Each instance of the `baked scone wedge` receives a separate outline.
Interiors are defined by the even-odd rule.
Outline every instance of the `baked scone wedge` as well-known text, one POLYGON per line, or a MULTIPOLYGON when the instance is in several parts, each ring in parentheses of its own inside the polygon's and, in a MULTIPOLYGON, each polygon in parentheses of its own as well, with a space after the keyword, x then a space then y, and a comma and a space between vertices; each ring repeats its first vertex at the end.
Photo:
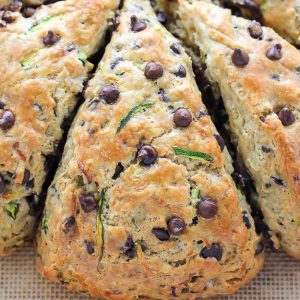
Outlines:
POLYGON ((300 124, 299 120, 300 116, 300 88, 299 77, 300 55, 297 49, 284 40, 270 28, 262 27, 256 22, 232 16, 230 11, 203 1, 186 1, 180 0, 178 10, 182 25, 186 33, 181 35, 200 48, 202 61, 206 66, 205 72, 211 83, 218 86, 228 113, 232 140, 236 144, 238 153, 246 166, 254 181, 257 194, 257 201, 264 215, 264 219, 270 229, 276 247, 280 246, 292 256, 300 259, 300 124))
POLYGON ((31 236, 37 213, 36 208, 40 206, 39 196, 48 171, 48 158, 55 156, 55 152, 63 133, 62 127, 64 120, 70 116, 78 100, 77 94, 82 91, 84 82, 93 65, 86 60, 98 49, 103 40, 109 21, 118 5, 118 1, 102 0, 91 1, 85 0, 68 0, 63 2, 58 2, 50 6, 43 6, 32 18, 22 21, 22 15, 18 16, 18 30, 13 29, 14 23, 0 29, 0 144, 1 151, 0 162, 0 255, 5 255, 10 253, 23 243, 25 239, 31 236), (19 32, 19 23, 23 21, 23 29, 19 32))
POLYGON ((135 299, 144 297, 148 299, 191 299, 232 293, 255 276, 263 264, 263 242, 256 234, 253 221, 246 203, 239 194, 229 174, 232 170, 228 153, 214 127, 201 100, 201 96, 193 77, 191 61, 177 41, 158 21, 148 1, 128 0, 124 2, 119 26, 106 50, 95 76, 89 83, 85 95, 86 99, 78 114, 70 132, 61 165, 49 190, 38 238, 37 268, 42 275, 54 281, 61 282, 70 289, 86 292, 102 299, 135 299))

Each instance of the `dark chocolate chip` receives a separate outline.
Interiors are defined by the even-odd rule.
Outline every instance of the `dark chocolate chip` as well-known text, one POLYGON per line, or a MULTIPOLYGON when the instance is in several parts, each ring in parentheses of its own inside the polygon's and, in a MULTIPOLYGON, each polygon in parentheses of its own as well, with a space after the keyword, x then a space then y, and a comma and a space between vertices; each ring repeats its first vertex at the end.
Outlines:
POLYGON ((0 174, 0 193, 3 193, 5 189, 5 183, 3 178, 0 174))
POLYGON ((258 244, 255 252, 255 256, 256 256, 263 252, 264 248, 264 243, 262 239, 258 244))
POLYGON ((176 77, 185 78, 186 76, 186 70, 184 66, 182 65, 180 65, 178 69, 179 70, 174 73, 176 77))
POLYGON ((119 63, 123 61, 124 60, 120 57, 118 57, 112 61, 110 65, 111 69, 113 70, 119 63))
POLYGON ((271 79, 276 81, 280 81, 280 76, 277 74, 272 74, 271 79))
POLYGON ((25 169, 23 178, 22 185, 24 185, 26 189, 28 189, 33 188, 34 184, 34 179, 30 179, 31 175, 29 170, 27 169, 25 169))
POLYGON ((220 261, 222 257, 223 251, 221 245, 217 243, 212 243, 210 247, 209 248, 205 246, 201 251, 200 253, 200 257, 205 258, 214 258, 218 260, 216 261, 220 261))
POLYGON ((271 184, 271 183, 267 183, 266 182, 265 187, 269 189, 269 187, 270 189, 272 185, 271 184))
POLYGON ((179 46, 177 43, 173 43, 170 47, 170 48, 175 54, 180 55, 181 53, 179 46))
POLYGON ((249 219, 247 211, 243 211, 242 214, 243 218, 243 222, 244 222, 247 229, 250 229, 251 227, 251 223, 249 219))
POLYGON ((85 243, 88 254, 93 254, 95 250, 94 247, 93 243, 87 240, 84 240, 84 244, 85 243))
POLYGON ((198 217, 196 216, 192 218, 192 224, 190 225, 197 225, 198 223, 198 217))
POLYGON ((221 135, 215 134, 214 135, 214 136, 218 143, 221 150, 222 151, 223 151, 225 147, 225 143, 223 137, 219 136, 221 135))
POLYGON ((80 194, 79 197, 79 201, 84 212, 89 213, 97 209, 98 205, 96 200, 94 196, 90 194, 80 194))
POLYGON ((207 116, 208 116, 208 111, 205 109, 203 109, 199 111, 198 119, 199 118, 203 118, 207 116))
POLYGON ((132 16, 131 17, 131 30, 134 32, 139 32, 144 30, 147 26, 147 24, 143 21, 139 19, 134 15, 132 16))
POLYGON ((26 18, 29 18, 33 16, 34 15, 36 10, 35 9, 31 7, 28 7, 24 9, 22 14, 24 14, 22 15, 26 18))
POLYGON ((103 100, 108 104, 112 104, 114 103, 118 100, 120 93, 116 86, 110 85, 108 85, 103 88, 99 95, 101 99, 105 99, 103 100))
POLYGON ((263 145, 261 148, 264 153, 270 153, 272 149, 268 147, 263 145))
POLYGON ((190 125, 192 121, 192 115, 190 111, 188 109, 184 108, 178 108, 174 113, 173 118, 174 122, 177 127, 186 127, 190 125))
POLYGON ((158 158, 158 154, 156 150, 156 149, 149 145, 144 145, 139 149, 137 158, 141 161, 142 164, 147 165, 153 164, 157 159, 158 158))
POLYGON ((168 96, 164 89, 160 88, 158 93, 160 96, 162 100, 162 101, 167 102, 169 102, 170 101, 168 96))
POLYGON ((60 36, 58 35, 54 32, 50 30, 50 32, 49 30, 47 34, 43 39, 43 41, 44 45, 49 46, 51 46, 55 44, 60 40, 60 36))
POLYGON ((251 21, 248 27, 248 29, 249 33, 252 38, 257 39, 261 38, 263 33, 262 30, 262 28, 259 22, 255 21, 251 21))
POLYGON ((284 126, 288 126, 294 123, 295 121, 295 117, 292 111, 292 110, 287 107, 283 107, 278 114, 278 116, 284 126))
POLYGON ((161 24, 165 24, 167 22, 167 18, 166 14, 162 11, 157 11, 156 16, 157 14, 157 19, 161 24))
POLYGON ((75 50, 76 49, 76 45, 72 44, 71 44, 66 47, 66 51, 71 52, 75 50))
POLYGON ((76 221, 74 216, 73 216, 66 218, 63 223, 63 229, 62 229, 65 234, 67 235, 73 232, 74 228, 76 224, 76 221))
POLYGON ((179 217, 173 217, 168 220, 167 225, 169 232, 174 235, 180 235, 184 230, 186 226, 186 225, 183 219, 179 217))
POLYGON ((135 245, 134 243, 131 235, 128 235, 127 239, 124 245, 121 249, 121 250, 127 257, 131 259, 135 257, 137 253, 136 252, 135 245))
POLYGON ((277 178, 273 176, 271 176, 271 177, 276 184, 280 186, 284 187, 285 185, 282 179, 277 178))
POLYGON ((0 109, 4 109, 5 105, 6 104, 2 101, 0 101, 0 109))
POLYGON ((116 180, 124 170, 124 169, 123 165, 119 162, 115 170, 115 172, 113 176, 112 175, 112 179, 116 180))
POLYGON ((199 202, 197 202, 196 206, 197 212, 200 216, 206 219, 208 219, 212 218, 217 214, 218 210, 217 204, 216 201, 208 197, 201 197, 199 202))
POLYGON ((266 56, 271 60, 278 60, 282 58, 281 49, 282 51, 282 45, 277 43, 278 44, 274 44, 269 47, 266 53, 266 56))
POLYGON ((248 64, 250 59, 248 54, 243 50, 239 49, 236 48, 233 53, 231 57, 231 59, 234 65, 238 67, 243 67, 247 65, 248 64))
POLYGON ((15 15, 14 17, 10 11, 5 11, 2 16, 2 20, 4 21, 8 24, 13 23, 15 20, 15 15))
POLYGON ((162 64, 158 62, 149 62, 145 67, 144 74, 148 79, 155 80, 163 76, 163 72, 164 72, 162 64))
POLYGON ((158 239, 161 241, 166 241, 170 239, 170 233, 164 228, 154 228, 153 227, 152 232, 156 237, 158 239))

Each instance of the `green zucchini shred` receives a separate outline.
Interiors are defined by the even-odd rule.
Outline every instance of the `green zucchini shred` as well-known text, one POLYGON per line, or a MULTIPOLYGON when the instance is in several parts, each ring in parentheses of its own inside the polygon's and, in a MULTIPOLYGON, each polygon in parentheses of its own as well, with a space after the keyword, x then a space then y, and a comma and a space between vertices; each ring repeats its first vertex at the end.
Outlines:
POLYGON ((31 26, 29 29, 30 32, 33 32, 42 28, 42 26, 50 21, 55 17, 53 16, 49 16, 44 19, 38 24, 31 26))
POLYGON ((105 190, 104 188, 101 192, 100 200, 99 201, 99 205, 96 222, 97 236, 98 243, 99 249, 99 260, 101 260, 103 256, 104 248, 104 229, 102 217, 104 204, 105 198, 105 190))
POLYGON ((22 60, 20 62, 21 65, 24 70, 29 70, 33 68, 35 66, 31 65, 31 64, 34 59, 37 55, 37 53, 34 53, 26 57, 22 60))
POLYGON ((44 233, 47 234, 48 228, 48 218, 45 214, 42 220, 41 227, 42 230, 44 230, 44 233))
POLYGON ((145 102, 147 103, 138 104, 140 105, 136 106, 130 110, 126 117, 121 120, 118 128, 117 129, 117 133, 121 131, 122 128, 124 128, 131 118, 135 115, 142 110, 150 107, 154 105, 154 102, 145 102))
POLYGON ((78 60, 82 62, 83 66, 85 66, 87 61, 87 57, 83 52, 79 51, 78 56, 78 60))
POLYGON ((15 202, 13 202, 15 201, 11 202, 5 205, 5 209, 9 216, 14 220, 16 220, 17 214, 19 209, 19 205, 15 202))
POLYGON ((195 205, 196 205, 197 201, 198 202, 201 195, 201 193, 200 189, 197 189, 195 188, 191 190, 191 196, 192 204, 195 205))
POLYGON ((192 159, 202 159, 211 162, 214 160, 213 157, 205 153, 201 152, 195 152, 191 151, 176 147, 173 148, 176 155, 181 156, 192 159))

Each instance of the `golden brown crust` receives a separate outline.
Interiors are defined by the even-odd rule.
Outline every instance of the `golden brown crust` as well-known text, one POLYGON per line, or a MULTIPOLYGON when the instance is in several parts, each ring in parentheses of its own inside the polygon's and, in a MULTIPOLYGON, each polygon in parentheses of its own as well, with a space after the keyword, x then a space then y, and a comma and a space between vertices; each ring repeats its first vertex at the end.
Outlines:
MULTIPOLYGON (((86 100, 76 117, 66 147, 62 163, 49 190, 42 225, 38 239, 37 269, 46 277, 52 280, 64 282, 67 288, 87 292, 102 299, 133 299, 139 297, 158 299, 191 299, 231 293, 253 278, 262 266, 264 254, 255 254, 260 239, 256 234, 249 212, 250 230, 243 223, 242 211, 248 211, 247 204, 239 199, 236 188, 224 165, 227 150, 222 154, 213 134, 216 130, 205 112, 200 93, 193 78, 191 62, 182 47, 178 46, 180 55, 169 49, 173 43, 179 43, 157 21, 148 1, 126 0, 122 12, 118 29, 114 34, 95 76, 89 83, 85 96, 86 100), (198 216, 191 195, 191 189, 201 190, 201 196, 208 196, 217 200, 218 214, 209 220, 198 216), (180 236, 171 235, 168 241, 160 241, 152 232, 152 228, 167 228, 166 223, 171 216, 181 217, 188 226, 180 236), (150 166, 141 165, 135 157, 141 144, 150 144, 157 150, 159 158, 150 166), (193 122, 186 128, 174 127, 173 112, 180 107, 186 107, 193 115, 193 122), (213 157, 213 161, 195 160, 174 155, 174 147, 205 153, 213 157), (160 62, 164 70, 163 76, 156 81, 145 78, 144 71, 147 62, 160 62), (107 85, 114 85, 121 92, 118 100, 112 105, 106 104, 99 94, 107 85), (199 257, 204 247, 209 247, 218 242, 223 250, 222 259, 199 257), (85 212, 80 200, 81 195, 93 195, 99 203, 98 211, 85 212), (146 28, 139 32, 131 32, 131 19, 133 15, 147 24, 146 28), (130 111, 142 104, 152 104, 133 115, 119 131, 119 126, 130 111), (128 256, 124 251, 124 244, 130 235, 134 243, 128 256), (186 77, 179 77, 174 74, 182 64, 186 71, 186 77), (118 176, 114 176, 116 168, 121 163, 125 170, 118 176), (87 251, 86 242, 94 248, 90 255, 87 251)), ((199 194, 194 201, 199 201, 199 194)))
POLYGON ((231 16, 231 12, 202 1, 180 1, 180 15, 184 26, 188 32, 194 32, 193 37, 194 42, 202 49, 206 56, 206 63, 210 79, 219 85, 230 120, 231 130, 239 152, 255 181, 258 194, 258 201, 264 213, 265 220, 269 226, 273 235, 281 241, 281 246, 295 257, 300 258, 300 231, 299 227, 300 213, 299 201, 300 189, 300 146, 299 97, 300 93, 299 74, 300 56, 298 50, 280 37, 271 29, 264 27, 261 39, 255 39, 250 36, 248 29, 251 21, 231 16), (250 61, 244 68, 237 67, 231 62, 231 57, 235 48, 241 49, 249 55, 250 61), (291 125, 285 127, 279 119, 278 112, 284 107, 288 107, 293 113, 295 120, 291 125), (279 43, 282 47, 282 59, 272 60, 267 57, 267 50, 279 43), (262 147, 269 147, 268 153, 262 151, 262 147))
POLYGON ((40 8, 32 18, 24 19, 20 13, 15 12, 15 21, 0 29, 0 86, 1 116, 8 110, 13 112, 15 120, 13 126, 7 129, 0 127, 0 145, 1 149, 0 164, 1 181, 5 181, 5 188, 0 197, 0 214, 5 221, 0 224, 0 256, 9 253, 19 245, 23 243, 23 239, 31 235, 35 218, 27 203, 25 197, 34 206, 34 195, 39 195, 47 173, 44 166, 46 157, 55 154, 55 147, 62 137, 63 131, 61 127, 65 118, 69 117, 78 101, 77 94, 82 91, 83 83, 93 66, 85 59, 94 53, 102 41, 108 24, 108 19, 117 7, 119 1, 99 0, 95 1, 81 0, 69 0, 40 8), (59 38, 53 45, 45 44, 44 39, 50 31, 54 32, 59 38), (7 205, 14 205, 13 209, 16 216, 9 215, 7 205), (67 48, 72 45, 73 49, 67 48))

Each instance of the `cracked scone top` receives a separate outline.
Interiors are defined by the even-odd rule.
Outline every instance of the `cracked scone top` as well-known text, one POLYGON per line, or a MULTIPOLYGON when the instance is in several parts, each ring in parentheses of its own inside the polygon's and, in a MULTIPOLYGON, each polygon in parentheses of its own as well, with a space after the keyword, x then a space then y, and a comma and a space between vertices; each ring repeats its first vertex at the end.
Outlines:
POLYGON ((104 36, 109 18, 117 7, 119 1, 99 0, 95 1, 81 0, 69 0, 51 5, 42 7, 32 18, 25 19, 19 14, 16 19, 18 30, 14 30, 14 22, 9 23, 6 27, 0 27, 0 146, 1 150, 0 161, 0 255, 8 254, 21 244, 32 232, 35 219, 38 198, 47 173, 46 159, 47 155, 55 155, 55 150, 62 136, 62 126, 64 119, 70 116, 78 99, 76 95, 82 90, 84 81, 87 77, 92 65, 86 60, 98 47, 104 36))
POLYGON ((300 258, 300 152, 299 98, 300 94, 300 56, 298 50, 283 39, 270 28, 262 27, 256 22, 232 16, 229 11, 202 1, 179 1, 179 13, 182 25, 188 34, 182 34, 201 49, 201 55, 207 68, 205 73, 212 83, 218 85, 229 117, 230 128, 233 140, 237 145, 237 149, 255 183, 258 203, 260 206, 276 247, 280 246, 292 256, 300 258))
POLYGON ((37 269, 47 278, 64 283, 69 289, 83 291, 102 299, 136 299, 140 297, 155 299, 189 299, 231 293, 253 278, 260 269, 263 262, 263 243, 256 234, 253 222, 245 201, 238 198, 238 192, 229 174, 232 170, 228 153, 214 127, 201 100, 201 96, 194 80, 190 60, 176 39, 161 26, 147 1, 129 0, 124 3, 119 25, 93 79, 89 82, 85 95, 86 99, 78 114, 71 129, 61 165, 49 190, 38 239, 37 269))

